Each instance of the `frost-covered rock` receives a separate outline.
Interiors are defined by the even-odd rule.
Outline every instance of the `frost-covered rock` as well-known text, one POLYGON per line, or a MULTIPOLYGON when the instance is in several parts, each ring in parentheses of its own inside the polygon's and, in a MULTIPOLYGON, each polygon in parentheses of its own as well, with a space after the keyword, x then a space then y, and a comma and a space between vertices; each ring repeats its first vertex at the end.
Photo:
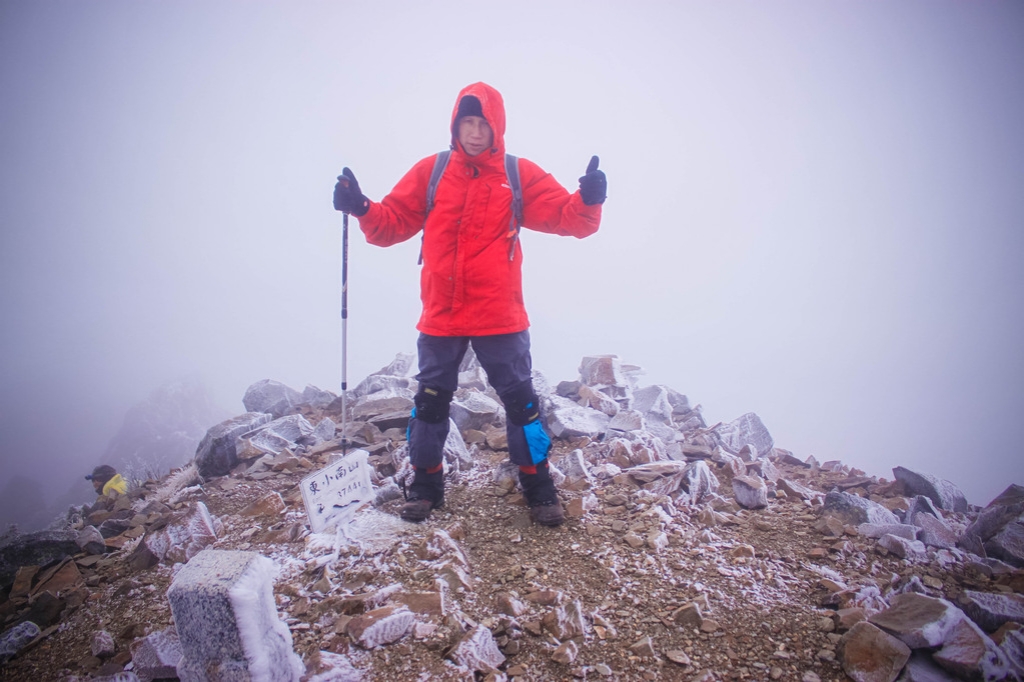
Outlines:
POLYGON ((896 480, 901 482, 909 495, 924 495, 933 501, 940 509, 957 512, 967 512, 968 504, 963 492, 951 482, 926 474, 915 472, 903 467, 896 467, 892 469, 896 480))
POLYGON ((1024 524, 1017 522, 1012 522, 1005 526, 985 543, 984 547, 988 554, 1018 568, 1024 568, 1024 524))
POLYGON ((885 534, 878 539, 878 545, 884 548, 888 551, 904 559, 924 559, 926 552, 926 548, 924 544, 918 540, 907 540, 906 538, 891 534, 885 534))
POLYGON ((912 523, 913 518, 916 514, 921 513, 929 514, 941 520, 943 517, 941 512, 929 498, 923 495, 916 495, 908 499, 908 508, 904 515, 904 520, 908 523, 912 523))
POLYGON ((370 649, 396 642, 410 633, 415 622, 415 616, 405 605, 390 605, 369 611, 354 618, 349 622, 347 631, 353 642, 366 649, 370 649))
POLYGON ((239 463, 236 442, 239 437, 265 424, 270 423, 273 417, 269 413, 251 412, 224 421, 210 428, 197 448, 195 460, 200 476, 207 478, 226 475, 239 463))
POLYGON ((596 438, 602 435, 607 431, 610 418, 602 412, 589 408, 582 407, 558 396, 550 396, 550 408, 544 416, 548 430, 557 438, 569 438, 581 436, 596 438))
POLYGON ((323 409, 330 405, 338 396, 333 392, 321 389, 313 385, 307 385, 302 392, 302 402, 316 408, 323 409))
POLYGON ((856 527, 860 535, 875 539, 880 538, 886 534, 890 534, 902 537, 908 540, 917 540, 919 529, 915 526, 907 524, 883 524, 863 523, 856 527))
POLYGON ((147 534, 139 548, 138 553, 149 551, 154 560, 149 564, 165 561, 169 563, 182 563, 187 562, 217 540, 216 523, 203 502, 198 501, 185 510, 174 515, 164 527, 147 534))
POLYGON ((453 420, 449 421, 449 431, 444 446, 443 453, 445 461, 453 468, 457 471, 468 470, 474 466, 474 460, 471 452, 464 440, 459 429, 453 420))
POLYGON ((945 638, 941 649, 933 654, 934 661, 960 679, 993 681, 1010 679, 1011 667, 1003 651, 970 619, 965 618, 958 621, 945 638))
POLYGON ((41 630, 37 624, 29 620, 24 622, 9 629, 0 636, 0 663, 4 663, 14 656, 37 637, 41 634, 41 630))
POLYGON ((545 615, 541 623, 543 628, 557 639, 561 641, 584 636, 586 632, 586 624, 583 614, 583 609, 579 600, 575 600, 563 606, 557 606, 545 615))
POLYGON ((684 470, 684 481, 689 497, 690 504, 697 505, 716 493, 720 486, 719 480, 703 460, 698 460, 688 464, 684 470))
POLYGON ((1012 593, 1007 594, 983 592, 972 590, 964 590, 964 610, 971 619, 986 631, 993 632, 1004 624, 1009 622, 1024 623, 1024 595, 1012 593))
POLYGON ((768 506, 767 495, 767 486, 761 478, 754 476, 747 476, 735 476, 732 480, 732 485, 734 496, 738 504, 747 509, 760 509, 768 506))
POLYGON ((311 438, 315 428, 301 415, 289 415, 260 426, 241 437, 253 447, 263 453, 277 455, 287 449, 295 449, 300 442, 311 442, 315 439, 311 438))
POLYGON ((305 671, 302 661, 293 651, 291 634, 286 624, 278 618, 273 592, 276 567, 270 560, 252 552, 207 550, 197 555, 178 572, 167 594, 182 651, 182 658, 177 667, 177 673, 182 682, 199 682, 208 680, 210 670, 216 671, 216 679, 238 679, 298 681, 305 671))
POLYGON ((309 445, 314 446, 334 439, 337 431, 337 426, 335 422, 329 418, 325 417, 318 423, 310 437, 310 441, 309 445))
POLYGON ((767 429, 755 413, 746 413, 728 424, 720 425, 715 431, 723 448, 731 454, 738 455, 745 445, 750 445, 757 449, 758 456, 766 456, 772 449, 774 445, 773 439, 767 429))
POLYGON ((559 460, 558 467, 564 474, 570 487, 575 490, 582 490, 588 488, 594 484, 594 479, 590 472, 590 467, 583 455, 583 450, 576 449, 571 452, 559 460))
POLYGON ((669 460, 649 463, 629 468, 627 472, 636 483, 643 488, 659 495, 670 495, 680 488, 684 479, 687 466, 685 463, 669 460))
POLYGON ((579 398, 578 403, 583 407, 594 409, 604 413, 610 417, 616 416, 620 410, 619 403, 609 396, 597 389, 584 384, 579 387, 578 392, 579 398))
POLYGON ((451 651, 448 656, 453 662, 474 672, 485 674, 498 672, 498 667, 505 663, 505 656, 501 653, 493 636, 487 628, 481 625, 475 625, 451 651))
POLYGON ((670 400, 669 390, 666 386, 652 385, 633 391, 632 409, 640 412, 650 421, 656 421, 665 424, 672 424, 674 408, 670 400))
POLYGON ((96 527, 91 525, 85 527, 77 533, 76 543, 82 550, 88 554, 104 554, 107 548, 104 542, 104 537, 96 527))
POLYGON ((837 647, 837 657, 847 675, 856 682, 893 682, 897 677, 909 658, 912 651, 906 644, 875 626, 863 621, 854 625, 842 638, 837 647))
POLYGON ((587 356, 582 358, 579 370, 582 382, 589 386, 605 386, 628 387, 628 382, 622 371, 622 364, 617 355, 599 355, 597 356, 587 356))
POLYGON ((307 682, 364 682, 364 677, 361 671, 355 668, 347 656, 328 651, 321 650, 315 656, 315 674, 309 678, 307 682))
POLYGON ((941 646, 951 630, 966 615, 949 601, 911 592, 897 595, 890 600, 890 608, 869 617, 869 622, 891 633, 913 649, 941 646))
POLYGON ((282 383, 274 380, 266 379, 255 382, 247 389, 243 399, 243 405, 248 412, 268 413, 277 418, 286 415, 304 402, 302 394, 282 383))
POLYGON ((496 401, 478 390, 468 390, 463 394, 458 396, 452 401, 450 409, 451 417, 457 425, 460 430, 464 431, 470 429, 483 430, 485 426, 493 424, 504 416, 504 411, 501 405, 496 401))
POLYGON ((180 642, 175 628, 171 627, 164 630, 157 631, 133 642, 130 647, 134 669, 142 682, 152 682, 153 680, 170 679, 177 677, 176 668, 181 659, 182 655, 180 642))
POLYGON ((789 479, 779 477, 777 481, 778 488, 786 493, 788 497, 796 499, 809 500, 822 495, 820 493, 789 479))
POLYGON ((94 633, 91 643, 91 651, 93 656, 103 659, 113 656, 116 650, 116 646, 113 636, 105 630, 101 630, 94 633))
POLYGON ((912 517, 913 524, 921 529, 920 538, 927 546, 950 549, 956 546, 959 536, 942 520, 929 513, 919 512, 912 517))
POLYGON ((578 647, 572 639, 564 642, 560 645, 552 652, 551 659, 557 663, 568 665, 574 662, 578 654, 578 647))
POLYGON ((620 431, 625 432, 646 430, 646 421, 641 413, 635 410, 620 409, 609 421, 608 428, 611 431, 620 431))
POLYGON ((880 524, 899 524, 897 517, 890 511, 878 503, 845 492, 831 491, 825 495, 823 510, 841 519, 844 523, 852 525, 859 525, 863 523, 880 524))

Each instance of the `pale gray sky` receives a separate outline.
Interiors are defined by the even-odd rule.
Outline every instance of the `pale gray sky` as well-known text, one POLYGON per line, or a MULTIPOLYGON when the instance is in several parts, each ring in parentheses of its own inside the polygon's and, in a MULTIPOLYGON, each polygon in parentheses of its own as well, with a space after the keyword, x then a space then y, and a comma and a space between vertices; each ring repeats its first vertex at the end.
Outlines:
MULTIPOLYGON (((702 404, 712 423, 756 411, 782 447, 820 460, 837 459, 884 477, 898 464, 952 480, 982 505, 1011 482, 1024 483, 1024 338, 1024 132, 1024 5, 1018 2, 637 2, 429 2, 0 2, 0 278, 0 450, 5 472, 48 476, 55 491, 94 465, 126 409, 168 379, 199 372, 227 407, 240 412, 244 388, 262 377, 338 390, 340 381, 340 217, 329 204, 335 175, 348 164, 369 196, 379 200, 414 162, 447 146, 451 104, 462 86, 482 79, 503 92, 508 114, 507 150, 541 164, 572 190, 592 154, 599 154, 610 185, 601 232, 585 241, 524 233, 526 301, 532 320, 535 365, 553 381, 574 378, 582 355, 612 352, 702 404)), ((416 240, 387 250, 365 245, 353 221, 350 262, 349 378, 352 384, 414 346, 419 308, 416 240)))

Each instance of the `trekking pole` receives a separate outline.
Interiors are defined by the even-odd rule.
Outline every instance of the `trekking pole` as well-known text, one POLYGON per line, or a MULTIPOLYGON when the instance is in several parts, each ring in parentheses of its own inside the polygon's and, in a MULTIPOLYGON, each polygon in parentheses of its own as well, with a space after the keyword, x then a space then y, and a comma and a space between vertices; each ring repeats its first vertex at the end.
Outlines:
POLYGON ((342 252, 342 296, 341 307, 342 329, 342 371, 341 388, 342 410, 342 455, 346 454, 347 444, 347 360, 347 319, 348 315, 347 302, 347 294, 348 274, 347 270, 348 256, 348 228, 349 216, 348 212, 343 212, 342 252))

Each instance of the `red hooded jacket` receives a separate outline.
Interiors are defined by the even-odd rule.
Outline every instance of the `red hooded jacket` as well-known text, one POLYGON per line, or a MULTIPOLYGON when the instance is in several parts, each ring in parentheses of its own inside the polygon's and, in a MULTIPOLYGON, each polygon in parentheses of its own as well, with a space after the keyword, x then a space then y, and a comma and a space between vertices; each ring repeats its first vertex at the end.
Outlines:
MULTIPOLYGON (((504 155, 505 112, 502 97, 494 88, 479 82, 461 90, 452 113, 452 153, 447 167, 437 187, 433 211, 426 217, 426 195, 435 155, 420 160, 379 203, 371 202, 368 211, 358 221, 368 243, 385 247, 410 239, 423 229, 423 264, 421 274, 422 314, 416 329, 426 334, 437 336, 478 336, 521 332, 530 327, 522 296, 521 274, 522 250, 517 242, 513 259, 509 260, 512 195, 505 176, 504 155), (466 154, 459 143, 454 128, 459 101, 468 94, 477 97, 494 136, 493 147, 472 158, 466 154)), ((523 197, 523 227, 543 232, 582 238, 598 231, 602 205, 585 206, 578 191, 571 194, 549 174, 527 159, 518 159, 523 197)))

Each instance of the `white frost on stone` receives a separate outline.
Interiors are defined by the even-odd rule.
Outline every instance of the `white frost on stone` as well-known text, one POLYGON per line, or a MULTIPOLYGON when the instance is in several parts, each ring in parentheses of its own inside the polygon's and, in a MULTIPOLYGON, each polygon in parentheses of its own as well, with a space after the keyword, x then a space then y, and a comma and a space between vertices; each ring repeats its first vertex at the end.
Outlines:
POLYGON ((486 674, 492 672, 496 672, 498 668, 505 660, 505 656, 500 652, 492 634, 487 628, 478 624, 474 629, 467 634, 456 646, 449 655, 454 662, 471 670, 486 674))
POLYGON ((292 637, 287 625, 278 618, 274 604, 272 586, 278 570, 273 562, 265 557, 259 556, 252 561, 228 592, 240 638, 245 652, 249 673, 254 682, 276 682, 283 679, 281 675, 290 672, 292 680, 298 680, 306 671, 300 657, 292 650, 292 637), (286 652, 286 661, 274 660, 272 655, 286 652), (276 639, 277 645, 267 646, 276 639))
POLYGON ((589 408, 581 407, 572 401, 553 394, 550 399, 552 407, 546 417, 548 428, 556 438, 567 438, 579 436, 598 437, 607 431, 610 418, 602 412, 589 408))
POLYGON ((309 678, 307 682, 363 682, 363 674, 351 664, 347 656, 327 651, 319 651, 319 658, 322 665, 326 670, 309 678))
POLYGON ((415 615, 403 605, 398 606, 392 605, 369 611, 350 622, 348 631, 354 642, 363 648, 370 649, 398 641, 410 633, 415 621, 415 615))

